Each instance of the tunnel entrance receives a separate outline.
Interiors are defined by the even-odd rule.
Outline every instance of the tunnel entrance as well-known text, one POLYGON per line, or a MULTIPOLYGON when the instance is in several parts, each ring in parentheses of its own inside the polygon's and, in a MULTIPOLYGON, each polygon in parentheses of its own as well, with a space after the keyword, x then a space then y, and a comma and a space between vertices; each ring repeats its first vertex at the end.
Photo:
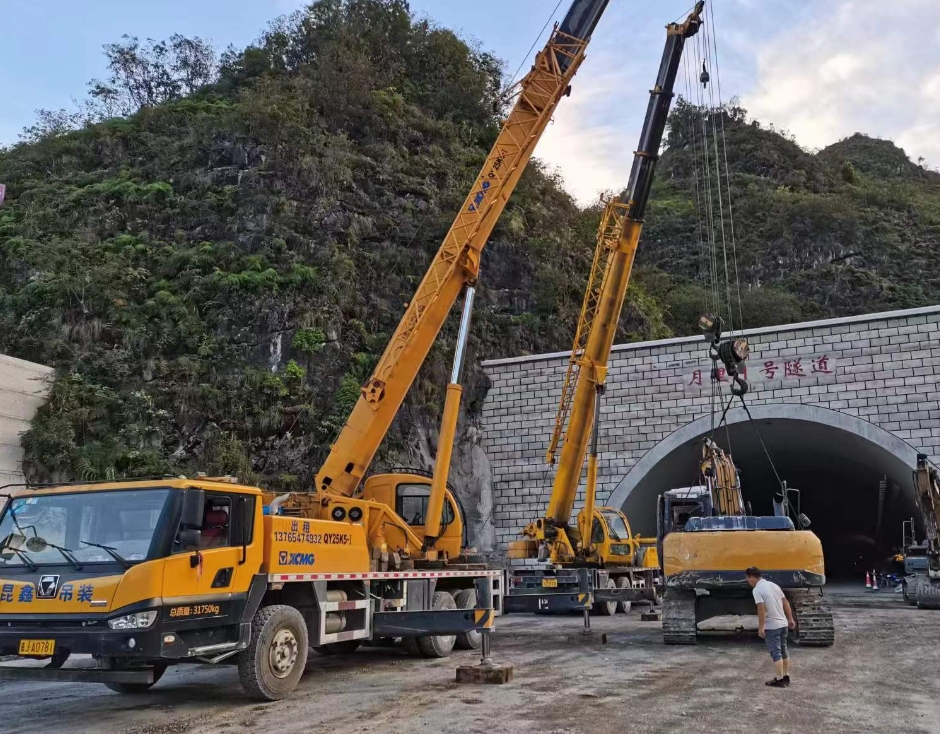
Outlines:
MULTIPOLYGON (((777 471, 788 487, 800 490, 801 509, 812 521, 811 529, 821 538, 826 559, 827 580, 863 582, 866 569, 891 570, 888 558, 902 543, 902 521, 916 516, 911 476, 917 453, 909 444, 872 424, 849 415, 814 406, 778 404, 750 408, 777 471)), ((678 430, 645 455, 614 491, 610 504, 623 507, 633 527, 645 535, 655 535, 656 498, 663 490, 697 483, 698 464, 701 454, 701 439, 710 431, 710 418, 702 418, 678 430)), ((753 426, 743 410, 729 411, 728 424, 715 433, 716 442, 730 451, 740 472, 744 498, 758 515, 773 514, 772 497, 778 483, 753 426)))

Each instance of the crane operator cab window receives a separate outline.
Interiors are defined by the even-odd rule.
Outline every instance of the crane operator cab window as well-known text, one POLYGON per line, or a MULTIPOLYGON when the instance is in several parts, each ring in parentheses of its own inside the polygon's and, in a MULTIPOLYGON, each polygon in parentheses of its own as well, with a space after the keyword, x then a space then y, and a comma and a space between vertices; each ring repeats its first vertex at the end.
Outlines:
MULTIPOLYGON (((421 526, 425 524, 430 494, 430 485, 399 484, 396 489, 396 513, 412 526, 421 526)), ((442 517, 442 525, 446 527, 454 521, 454 513, 450 501, 444 501, 442 517)))

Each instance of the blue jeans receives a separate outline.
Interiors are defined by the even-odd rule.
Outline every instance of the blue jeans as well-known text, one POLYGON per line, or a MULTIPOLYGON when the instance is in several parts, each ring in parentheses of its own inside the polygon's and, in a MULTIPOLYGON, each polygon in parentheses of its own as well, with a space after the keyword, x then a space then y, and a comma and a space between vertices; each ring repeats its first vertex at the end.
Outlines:
POLYGON ((765 640, 767 647, 774 662, 789 658, 787 643, 788 627, 783 627, 776 629, 769 629, 765 630, 765 640))

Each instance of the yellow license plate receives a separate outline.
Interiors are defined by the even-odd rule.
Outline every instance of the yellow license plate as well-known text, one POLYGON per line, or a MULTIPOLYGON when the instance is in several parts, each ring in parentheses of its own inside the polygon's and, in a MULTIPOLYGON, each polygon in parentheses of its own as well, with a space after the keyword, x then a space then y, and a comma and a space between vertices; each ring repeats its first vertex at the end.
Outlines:
POLYGON ((54 653, 55 645, 55 640, 30 639, 28 640, 21 640, 19 644, 19 655, 30 656, 49 656, 54 653))
POLYGON ((558 588, 558 580, 554 578, 542 578, 542 587, 547 588, 558 588))

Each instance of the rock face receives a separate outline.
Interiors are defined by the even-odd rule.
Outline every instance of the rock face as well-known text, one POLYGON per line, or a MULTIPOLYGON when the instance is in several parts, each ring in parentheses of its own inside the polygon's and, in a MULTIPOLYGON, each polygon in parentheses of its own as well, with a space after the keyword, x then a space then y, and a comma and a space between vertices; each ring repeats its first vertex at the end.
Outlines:
MULTIPOLYGON (((464 511, 468 545, 479 553, 488 554, 496 552, 496 534, 494 522, 494 501, 491 465, 482 447, 482 429, 478 419, 462 414, 458 424, 457 437, 450 468, 449 481, 464 511)), ((409 450, 406 465, 429 471, 433 470, 440 427, 429 420, 420 420, 414 426, 415 439, 409 450)))

